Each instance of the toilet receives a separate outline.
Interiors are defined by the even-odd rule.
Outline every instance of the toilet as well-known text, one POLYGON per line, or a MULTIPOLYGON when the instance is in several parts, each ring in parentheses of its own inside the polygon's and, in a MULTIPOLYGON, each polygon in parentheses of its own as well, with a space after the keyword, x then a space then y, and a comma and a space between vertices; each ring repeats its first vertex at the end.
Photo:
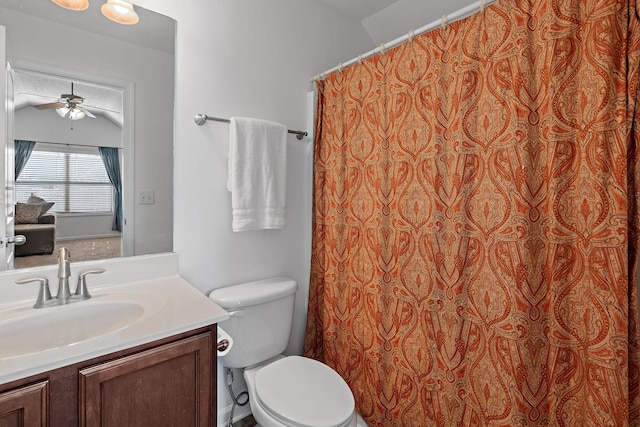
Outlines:
POLYGON ((261 427, 355 427, 361 425, 356 414, 354 396, 346 383, 330 366, 306 357, 281 355, 288 344, 292 326, 297 283, 290 278, 278 277, 216 289, 208 296, 229 313, 231 318, 219 324, 234 341, 231 350, 221 358, 223 365, 230 368, 243 368, 249 394, 251 410, 255 419, 261 427))

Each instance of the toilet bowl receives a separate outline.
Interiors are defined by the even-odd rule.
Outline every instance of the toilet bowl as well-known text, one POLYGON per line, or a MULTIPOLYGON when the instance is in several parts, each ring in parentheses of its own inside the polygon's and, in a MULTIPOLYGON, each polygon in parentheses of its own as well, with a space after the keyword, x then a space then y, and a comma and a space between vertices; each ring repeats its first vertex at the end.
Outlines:
POLYGON ((244 375, 250 398, 251 409, 254 417, 261 427, 327 427, 356 427, 355 403, 350 389, 340 376, 326 365, 314 360, 297 356, 279 356, 265 364, 244 370, 244 375))
POLYGON ((230 368, 241 368, 248 388, 250 405, 255 420, 263 427, 356 427, 357 417, 353 395, 345 381, 330 367, 315 360, 299 356, 287 356, 281 355, 288 343, 293 321, 294 300, 297 284, 292 279, 277 277, 216 289, 209 294, 210 298, 230 313, 230 318, 219 324, 234 341, 230 351, 221 358, 223 365, 230 368))

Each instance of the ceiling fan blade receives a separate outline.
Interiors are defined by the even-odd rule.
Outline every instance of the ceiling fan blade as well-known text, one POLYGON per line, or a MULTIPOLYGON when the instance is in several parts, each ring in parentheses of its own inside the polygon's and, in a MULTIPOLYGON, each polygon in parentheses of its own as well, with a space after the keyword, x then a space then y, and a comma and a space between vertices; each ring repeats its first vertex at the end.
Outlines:
POLYGON ((67 104, 58 101, 57 102, 47 103, 46 104, 34 105, 34 107, 41 110, 43 109, 58 108, 63 107, 67 104))

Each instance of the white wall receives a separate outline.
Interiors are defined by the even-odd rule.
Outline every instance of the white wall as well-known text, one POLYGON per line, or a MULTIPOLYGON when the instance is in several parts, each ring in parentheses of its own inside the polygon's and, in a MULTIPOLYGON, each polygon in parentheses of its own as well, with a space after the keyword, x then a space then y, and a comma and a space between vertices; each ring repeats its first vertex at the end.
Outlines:
MULTIPOLYGON (((305 322, 309 274, 311 199, 311 163, 312 143, 289 137, 286 229, 280 230, 233 233, 231 229, 230 196, 226 189, 228 125, 211 121, 201 127, 194 125, 194 114, 200 113, 227 118, 234 115, 260 118, 285 123, 290 129, 307 130, 307 92, 312 89, 311 77, 374 47, 361 25, 347 20, 316 0, 194 0, 187 3, 170 0, 138 0, 137 4, 176 18, 178 28, 177 37, 174 248, 179 254, 181 275, 205 293, 215 288, 249 280, 279 275, 293 277, 301 287, 297 295, 294 336, 288 351, 299 352, 302 346, 305 322)), ((222 378, 219 378, 218 395, 220 412, 231 403, 222 378)))
POLYGON ((61 119, 54 109, 39 110, 29 106, 15 111, 14 120, 14 139, 21 140, 30 140, 40 142, 48 142, 61 144, 84 145, 122 148, 122 129, 103 116, 98 116, 94 119, 90 118, 74 121, 61 119))
MULTIPOLYGON (((135 255, 171 251, 173 247, 172 223, 173 219, 173 124, 170 118, 173 112, 172 91, 174 84, 172 73, 164 71, 172 69, 174 60, 172 55, 64 26, 5 9, 0 9, 0 24, 7 28, 7 58, 14 68, 23 68, 116 86, 130 85, 135 95, 132 136, 135 164, 130 168, 133 174, 134 186, 125 196, 125 215, 128 226, 134 225, 135 255), (141 191, 155 191, 155 205, 137 205, 135 196, 141 191)), ((125 155, 123 168, 129 168, 128 159, 125 155)))

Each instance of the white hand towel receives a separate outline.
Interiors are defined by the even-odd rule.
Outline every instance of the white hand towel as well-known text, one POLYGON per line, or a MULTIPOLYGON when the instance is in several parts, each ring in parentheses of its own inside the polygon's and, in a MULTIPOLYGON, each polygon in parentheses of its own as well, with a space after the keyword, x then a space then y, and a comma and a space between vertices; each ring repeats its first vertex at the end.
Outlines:
POLYGON ((284 125, 257 119, 231 117, 229 147, 229 170, 228 189, 232 194, 232 230, 237 231, 284 228, 285 224, 286 181, 286 139, 287 129, 284 125))

